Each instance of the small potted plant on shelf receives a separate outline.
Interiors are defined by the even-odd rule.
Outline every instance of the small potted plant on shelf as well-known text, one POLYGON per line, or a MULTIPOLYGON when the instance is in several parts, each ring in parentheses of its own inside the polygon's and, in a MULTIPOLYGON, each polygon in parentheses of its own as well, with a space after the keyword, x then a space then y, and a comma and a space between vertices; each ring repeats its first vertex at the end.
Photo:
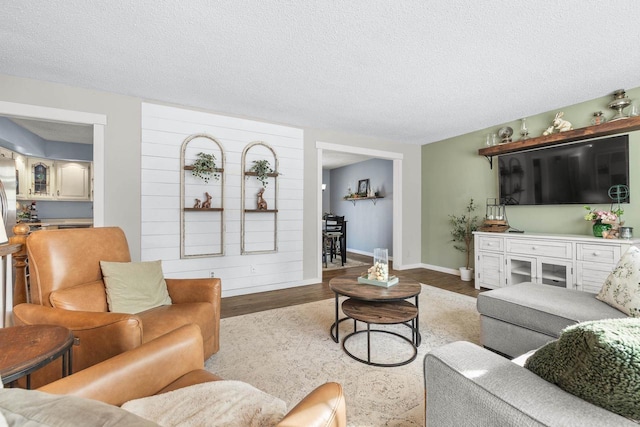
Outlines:
POLYGON ((478 216, 474 216, 473 213, 477 208, 472 198, 466 208, 466 213, 461 215, 449 215, 450 219, 452 241, 455 243, 454 248, 466 254, 466 263, 465 267, 459 267, 461 280, 466 281, 471 281, 473 276, 473 270, 470 266, 473 240, 473 232, 477 230, 479 225, 480 220, 478 216))
POLYGON ((270 166, 270 162, 267 160, 254 160, 252 165, 249 171, 256 173, 256 179, 262 183, 263 188, 266 188, 268 181, 268 174, 275 172, 270 166))
POLYGON ((205 180, 203 181, 207 184, 212 176, 215 180, 219 180, 220 174, 216 172, 216 165, 215 161, 216 159, 214 155, 201 152, 197 154, 197 158, 192 166, 192 176, 205 180))

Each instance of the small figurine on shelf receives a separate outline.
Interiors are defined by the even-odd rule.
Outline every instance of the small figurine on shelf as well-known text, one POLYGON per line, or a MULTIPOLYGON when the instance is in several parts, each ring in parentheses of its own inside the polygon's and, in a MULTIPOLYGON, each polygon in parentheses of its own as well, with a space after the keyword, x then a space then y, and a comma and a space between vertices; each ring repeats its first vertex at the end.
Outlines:
POLYGON ((257 195, 257 209, 260 210, 267 210, 267 203, 265 199, 263 198, 263 194, 265 190, 264 186, 259 192, 257 195))
POLYGON ((568 121, 563 119, 562 118, 564 114, 563 112, 558 112, 553 120, 552 125, 543 132, 543 135, 551 135, 555 129, 559 132, 563 132, 573 130, 572 124, 568 121))
POLYGON ((211 202, 212 196, 207 192, 205 192, 205 194, 206 200, 203 202, 201 207, 204 208, 211 208, 211 202))
POLYGON ((201 208, 201 200, 196 198, 195 200, 195 204, 194 204, 193 208, 197 209, 201 208))

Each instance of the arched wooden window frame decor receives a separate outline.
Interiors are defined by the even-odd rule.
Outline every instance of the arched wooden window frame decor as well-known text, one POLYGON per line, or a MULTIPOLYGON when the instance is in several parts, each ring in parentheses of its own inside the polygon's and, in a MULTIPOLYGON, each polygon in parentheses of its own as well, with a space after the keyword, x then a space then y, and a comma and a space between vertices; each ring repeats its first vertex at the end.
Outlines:
POLYGON ((180 185, 180 259, 212 257, 224 255, 224 188, 225 176, 224 172, 225 160, 225 154, 222 145, 213 137, 207 134, 201 133, 191 135, 184 140, 181 147, 180 165, 181 163, 180 185), (212 207, 195 207, 192 202, 186 203, 186 184, 185 175, 192 173, 193 166, 186 164, 185 154, 189 144, 196 139, 204 139, 209 141, 214 144, 214 148, 210 150, 203 149, 202 151, 216 155, 216 167, 213 172, 220 175, 219 181, 211 178, 207 185, 210 186, 219 186, 219 191, 220 197, 213 200, 212 207), (217 216, 219 220, 219 237, 220 235, 219 246, 220 250, 216 252, 192 254, 186 254, 185 245, 187 220, 185 216, 186 212, 201 215, 208 215, 217 216))
POLYGON ((278 186, 279 166, 278 158, 274 149, 266 143, 262 141, 257 141, 251 143, 244 148, 242 155, 243 177, 241 187, 242 187, 241 196, 241 211, 242 215, 241 222, 241 254, 248 254, 271 253, 277 252, 278 248, 277 244, 278 240, 277 235, 278 211, 278 186), (248 164, 247 156, 251 150, 259 146, 266 147, 273 157, 270 161, 270 165, 274 172, 268 174, 269 179, 273 182, 273 189, 274 193, 272 206, 265 210, 260 210, 251 206, 249 209, 246 205, 246 185, 248 177, 257 177, 256 173, 250 171, 252 164, 248 164), (247 229, 246 228, 246 215, 270 215, 273 220, 273 228, 274 232, 272 249, 260 250, 248 250, 246 246, 247 229))

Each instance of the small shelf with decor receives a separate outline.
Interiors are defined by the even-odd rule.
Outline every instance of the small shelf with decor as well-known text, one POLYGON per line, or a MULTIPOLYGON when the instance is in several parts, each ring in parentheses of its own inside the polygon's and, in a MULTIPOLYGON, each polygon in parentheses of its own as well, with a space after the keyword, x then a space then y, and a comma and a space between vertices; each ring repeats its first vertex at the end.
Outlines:
POLYGON ((213 212, 221 212, 225 209, 221 208, 183 208, 183 211, 188 212, 208 212, 206 211, 213 212))
POLYGON ((252 254, 269 253, 278 252, 278 235, 277 231, 278 221, 278 179, 280 175, 278 168, 278 158, 274 149, 263 141, 255 141, 246 146, 242 153, 241 214, 241 255, 252 254))
POLYGON ((516 152, 572 142, 629 132, 640 130, 640 116, 637 116, 585 127, 568 131, 506 143, 494 146, 482 148, 478 150, 478 154, 484 156, 490 161, 491 168, 493 164, 492 157, 516 152))
POLYGON ((369 197, 345 197, 344 200, 347 201, 351 201, 355 207, 356 201, 368 200, 371 200, 375 206, 375 203, 376 205, 378 199, 380 199, 385 198, 382 196, 373 196, 369 197))
POLYGON ((220 256, 224 256, 224 165, 225 159, 223 147, 215 138, 207 134, 194 134, 187 137, 184 141, 181 148, 181 163, 180 228, 181 237, 180 254, 181 259, 220 256))

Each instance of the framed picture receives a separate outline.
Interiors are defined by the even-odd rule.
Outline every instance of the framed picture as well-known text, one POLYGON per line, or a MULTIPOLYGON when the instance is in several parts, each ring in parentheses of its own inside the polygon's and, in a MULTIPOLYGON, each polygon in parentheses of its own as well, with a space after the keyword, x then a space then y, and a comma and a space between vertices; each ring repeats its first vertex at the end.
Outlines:
POLYGON ((364 197, 366 197, 368 193, 369 187, 369 179, 358 180, 358 195, 364 197))

